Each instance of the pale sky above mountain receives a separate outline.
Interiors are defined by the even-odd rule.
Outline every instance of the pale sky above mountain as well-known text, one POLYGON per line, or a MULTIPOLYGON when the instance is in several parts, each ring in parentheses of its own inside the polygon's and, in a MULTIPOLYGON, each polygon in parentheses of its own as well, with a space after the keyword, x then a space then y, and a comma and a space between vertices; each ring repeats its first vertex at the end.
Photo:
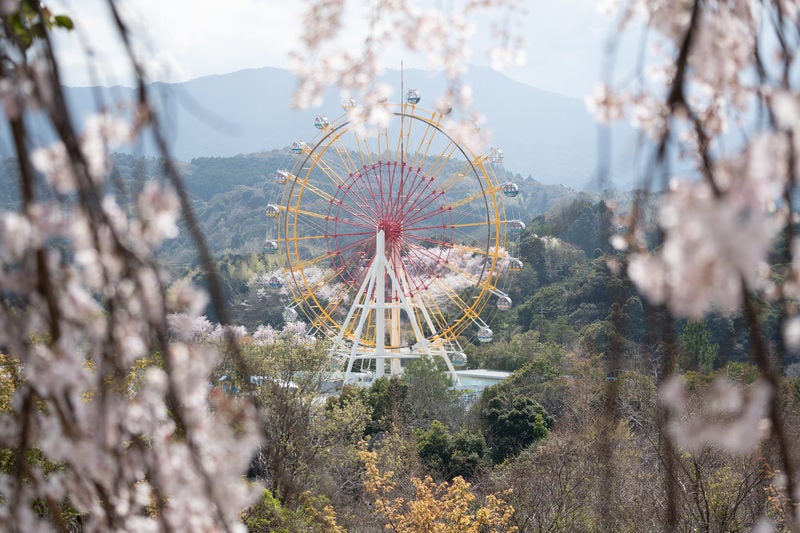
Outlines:
MULTIPOLYGON (((279 0, 122 0, 118 3, 126 14, 148 61, 152 81, 183 81, 207 75, 222 74, 248 68, 269 66, 289 68, 289 51, 297 49, 302 29, 303 2, 279 0)), ((508 76, 536 87, 569 96, 582 97, 591 92, 601 75, 602 51, 610 21, 596 10, 597 0, 536 0, 527 3, 530 11, 520 30, 527 38, 526 65, 503 70, 508 76)), ((81 31, 60 38, 65 83, 69 85, 130 84, 130 75, 121 70, 123 52, 116 43, 105 0, 50 0, 54 11, 72 14, 81 31), (98 78, 91 79, 80 42, 90 42, 98 63, 98 78)), ((474 40, 472 64, 489 64, 484 53, 490 42, 486 25, 480 23, 474 40)), ((423 59, 389 51, 386 67, 398 68, 401 57, 407 67, 425 68, 423 59)), ((364 13, 351 13, 351 23, 356 25, 364 13)), ((430 1, 433 6, 450 5, 454 2, 430 1)))

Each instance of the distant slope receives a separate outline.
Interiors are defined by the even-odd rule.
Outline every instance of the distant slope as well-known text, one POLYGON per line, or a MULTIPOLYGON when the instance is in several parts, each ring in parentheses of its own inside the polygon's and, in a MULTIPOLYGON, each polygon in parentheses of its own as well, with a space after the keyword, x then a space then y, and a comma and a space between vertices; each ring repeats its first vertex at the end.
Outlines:
MULTIPOLYGON (((294 139, 310 138, 314 134, 313 121, 315 115, 321 113, 334 117, 341 113, 339 97, 331 91, 320 108, 303 111, 291 109, 289 105, 296 81, 290 71, 274 68, 260 68, 201 78, 178 84, 155 83, 149 88, 162 102, 171 149, 178 159, 188 160, 199 157, 230 156, 288 147, 294 139)), ((531 176, 543 183, 565 185, 582 190, 590 182, 596 167, 597 128, 581 100, 543 91, 513 80, 488 68, 473 67, 466 76, 474 91, 474 102, 486 118, 485 126, 494 136, 493 144, 503 149, 506 155, 505 165, 510 171, 531 176)), ((417 70, 404 71, 404 86, 418 88, 424 96, 420 106, 433 107, 433 100, 443 89, 442 77, 417 70)), ((79 115, 84 115, 96 107, 93 102, 98 91, 93 88, 68 88, 68 100, 79 115)), ((116 87, 101 90, 107 101, 132 100, 131 89, 116 87)), ((388 71, 383 81, 395 87, 395 101, 400 87, 399 71, 388 71)), ((145 153, 153 153, 145 142, 145 153)))
MULTIPOLYGON (((217 256, 224 254, 246 254, 260 251, 269 226, 265 213, 266 204, 278 201, 279 189, 274 183, 274 171, 294 157, 287 149, 230 157, 196 158, 183 165, 181 169, 198 220, 213 253, 217 256)), ((520 195, 512 201, 507 202, 507 218, 521 219, 527 223, 556 206, 565 204, 584 194, 561 185, 545 185, 532 178, 515 175, 512 179, 520 185, 520 195)), ((190 235, 183 227, 178 238, 166 242, 160 254, 165 263, 173 265, 190 265, 196 262, 196 252, 190 235)), ((155 159, 144 160, 121 154, 114 157, 115 169, 125 179, 134 180, 137 168, 145 167, 148 174, 157 175, 161 172, 155 159)))

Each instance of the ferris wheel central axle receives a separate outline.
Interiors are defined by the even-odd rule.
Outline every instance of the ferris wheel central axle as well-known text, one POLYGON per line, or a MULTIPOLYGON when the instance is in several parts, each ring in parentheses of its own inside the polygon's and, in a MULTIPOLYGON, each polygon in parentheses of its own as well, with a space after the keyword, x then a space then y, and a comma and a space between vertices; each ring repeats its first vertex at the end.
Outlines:
POLYGON ((401 241, 404 233, 404 225, 402 221, 399 220, 383 219, 378 222, 377 230, 384 233, 386 244, 393 246, 401 241))

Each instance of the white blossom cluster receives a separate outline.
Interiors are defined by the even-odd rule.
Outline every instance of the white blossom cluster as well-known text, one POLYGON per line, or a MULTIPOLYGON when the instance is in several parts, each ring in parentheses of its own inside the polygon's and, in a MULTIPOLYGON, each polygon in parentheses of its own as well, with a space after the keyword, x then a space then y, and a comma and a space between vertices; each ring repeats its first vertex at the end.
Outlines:
POLYGON ((263 299, 273 298, 276 294, 287 299, 290 294, 290 284, 298 283, 301 288, 308 288, 318 297, 324 300, 329 300, 341 295, 343 288, 342 283, 332 278, 332 271, 327 268, 322 268, 316 265, 309 265, 294 274, 287 275, 281 270, 272 271, 255 275, 249 282, 249 286, 255 291, 258 298, 263 299), (276 277, 282 278, 281 287, 270 286, 270 280, 276 277))
POLYGON ((732 165, 730 171, 737 175, 723 195, 716 196, 707 182, 674 182, 674 188, 665 196, 661 209, 659 223, 665 233, 664 245, 656 252, 635 252, 629 259, 629 276, 653 302, 667 303, 676 314, 698 318, 713 309, 734 313, 740 307, 744 290, 763 288, 767 281, 766 258, 779 227, 778 215, 759 204, 759 195, 764 196, 764 188, 775 190, 769 180, 749 180, 739 166, 732 165))
POLYGON ((643 232, 632 225, 626 237, 615 236, 611 244, 620 249, 631 249, 629 273, 635 284, 655 303, 665 303, 677 316, 700 317, 713 309, 732 313, 740 308, 744 292, 770 288, 766 258, 782 228, 789 222, 783 193, 797 174, 788 162, 795 148, 789 146, 797 120, 795 94, 766 74, 759 84, 757 60, 766 68, 780 68, 773 56, 777 50, 761 51, 760 46, 768 46, 772 7, 747 0, 696 3, 692 1, 666 2, 636 0, 608 3, 604 8, 616 8, 622 28, 634 20, 644 21, 653 32, 648 66, 636 82, 615 89, 604 83, 586 102, 601 122, 610 122, 626 118, 656 144, 674 150, 690 168, 670 181, 670 190, 663 192, 658 223, 664 235, 662 246, 648 251, 643 232), (762 101, 779 126, 762 130, 742 142, 730 142, 731 124, 741 124, 743 115, 754 114, 762 101), (688 50, 683 64, 679 64, 681 50, 688 50))
POLYGON ((0 446, 13 455, 14 469, 0 475, 0 523, 21 531, 68 530, 67 517, 77 511, 84 531, 243 531, 238 515, 257 494, 257 488, 247 483, 243 476, 259 440, 254 409, 248 402, 210 396, 209 375, 221 361, 216 348, 168 337, 167 322, 177 323, 171 312, 183 312, 181 331, 188 325, 211 339, 216 333, 199 313, 207 302, 206 294, 183 282, 166 291, 167 277, 156 264, 154 253, 164 240, 177 236, 180 202, 174 188, 156 180, 144 180, 130 191, 134 197, 118 201, 108 181, 112 168, 109 151, 137 137, 139 128, 103 113, 88 119, 80 135, 73 132, 65 109, 59 107, 58 87, 46 61, 30 68, 40 76, 1 81, 7 86, 31 88, 21 98, 19 90, 2 92, 4 117, 18 135, 19 177, 5 176, 4 186, 20 190, 19 209, 0 211, 0 350, 5 355, 4 374, 17 376, 9 410, 0 414, 0 446), (58 140, 47 146, 31 146, 25 131, 30 112, 45 112, 56 126, 58 140))
POLYGON ((469 287, 478 285, 486 273, 488 259, 485 255, 475 253, 470 250, 457 247, 444 250, 437 248, 431 249, 431 254, 419 254, 418 261, 424 264, 423 275, 420 281, 425 283, 424 297, 448 309, 458 301, 457 293, 469 287), (443 262, 440 258, 445 258, 443 262))
MULTIPOLYGON (((680 449, 697 453, 709 445, 735 453, 752 453, 770 434, 786 449, 774 404, 779 391, 774 349, 762 340, 754 300, 771 300, 786 318, 782 328, 788 350, 800 348, 800 320, 796 316, 800 292, 796 206, 800 113, 800 91, 793 68, 800 15, 796 1, 617 0, 604 2, 601 9, 615 14, 620 29, 643 23, 650 30, 642 68, 636 77, 617 84, 603 83, 587 101, 588 108, 604 123, 627 119, 653 147, 642 176, 647 191, 660 183, 656 233, 642 214, 617 220, 626 230, 610 240, 615 249, 627 251, 628 276, 652 303, 665 306, 674 316, 698 319, 713 311, 729 314, 742 312, 752 333, 753 353, 763 379, 745 388, 720 378, 707 389, 699 405, 690 405, 685 385, 677 378, 668 378, 661 387, 661 399, 667 415, 667 432, 680 449), (784 257, 776 261, 779 239, 786 238, 784 257)), ((792 459, 784 453, 780 460, 784 468, 790 467, 792 459)), ((796 494, 786 494, 794 502, 796 494)))
MULTIPOLYGON (((402 272, 398 273, 402 283, 409 285, 407 290, 421 298, 429 305, 457 313, 464 309, 459 292, 486 281, 489 266, 487 256, 462 247, 444 248, 434 247, 423 253, 415 253, 413 261, 401 262, 402 272)), ((320 299, 336 307, 328 309, 335 320, 343 320, 363 279, 357 279, 355 283, 345 284, 337 281, 331 269, 311 265, 290 276, 302 284, 297 295, 311 291, 320 299)), ((192 317, 182 314, 168 315, 172 338, 202 342, 220 342, 222 338, 221 326, 212 324, 203 317, 192 317)), ((249 336, 256 345, 272 345, 280 341, 298 345, 314 341, 309 339, 303 322, 290 322, 279 332, 269 325, 260 326, 249 336), (293 328, 303 328, 294 333, 293 328)), ((250 281, 250 287, 255 290, 259 298, 264 299, 289 295, 291 285, 287 281, 279 287, 270 286, 270 280, 282 274, 280 270, 255 275, 250 281)), ((249 334, 240 326, 233 333, 235 338, 241 338, 249 334)), ((507 252, 501 248, 499 256, 505 258, 507 252)), ((552 245, 557 245, 556 241, 549 241, 552 245)), ((366 265, 361 275, 366 273, 366 265)))
MULTIPOLYGON (((430 7, 426 3, 395 0, 377 0, 369 2, 357 2, 345 0, 311 0, 304 17, 305 32, 301 39, 301 48, 292 54, 293 70, 300 80, 294 96, 294 105, 303 108, 320 105, 323 93, 330 87, 338 87, 343 98, 353 98, 359 105, 349 110, 350 120, 361 135, 386 126, 389 116, 382 104, 391 97, 391 87, 376 83, 392 50, 399 49, 423 57, 429 70, 444 74, 447 84, 446 92, 434 97, 433 107, 444 115, 456 108, 466 111, 464 118, 450 121, 448 131, 455 132, 459 141, 477 151, 487 139, 480 132, 481 115, 473 108, 471 88, 462 80, 472 53, 470 40, 476 30, 475 21, 481 18, 489 21, 493 46, 485 52, 495 68, 521 64, 525 60, 524 50, 525 38, 520 24, 521 16, 526 13, 525 2, 517 0, 464 0, 453 3, 446 8, 430 7)), ((404 95, 395 96, 399 101, 404 95)))
POLYGON ((772 397, 772 387, 762 379, 749 387, 736 384, 725 378, 719 377, 712 384, 700 405, 691 405, 685 381, 677 377, 670 377, 661 387, 660 396, 665 406, 672 416, 668 429, 677 444, 684 450, 700 453, 706 446, 714 446, 738 454, 748 454, 754 452, 770 429, 769 408, 772 397))
POLYGON ((171 313, 166 316, 169 327, 170 336, 183 342, 211 346, 222 347, 232 338, 238 341, 247 341, 259 346, 267 346, 283 343, 294 345, 303 345, 315 342, 314 338, 308 335, 306 323, 301 321, 288 322, 278 331, 268 324, 259 325, 251 334, 243 325, 224 325, 210 322, 205 316, 193 316, 182 313, 171 313))

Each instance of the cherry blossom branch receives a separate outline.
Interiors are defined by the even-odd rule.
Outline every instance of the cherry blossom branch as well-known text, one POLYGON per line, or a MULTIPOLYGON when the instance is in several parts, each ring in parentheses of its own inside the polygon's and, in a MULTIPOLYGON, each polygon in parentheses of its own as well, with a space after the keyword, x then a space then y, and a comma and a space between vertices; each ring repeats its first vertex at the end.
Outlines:
POLYGON ((785 497, 789 504, 789 511, 786 516, 787 523, 792 531, 797 531, 800 526, 797 522, 796 513, 798 508, 796 471, 786 433, 785 423, 782 416, 780 394, 780 379, 774 365, 770 359, 762 333, 752 296, 744 287, 743 292, 743 305, 745 316, 752 339, 752 354, 761 374, 770 384, 773 392, 770 403, 769 414, 773 439, 778 448, 781 466, 786 476, 785 497))
MULTIPOLYGON (((127 25, 122 19, 118 11, 114 0, 108 0, 109 5, 115 23, 125 46, 127 54, 136 74, 139 109, 146 114, 146 120, 151 124, 157 147, 162 155, 165 173, 175 189, 181 204, 181 211, 197 250, 201 264, 208 277, 208 287, 211 301, 223 325, 233 325, 225 302, 220 277, 203 233, 201 229, 182 179, 171 157, 159 123, 159 117, 150 111, 143 68, 133 50, 127 25)), ((240 375, 247 376, 252 374, 232 334, 228 334, 226 338, 229 351, 233 356, 234 363, 240 371, 240 375)))
MULTIPOLYGON (((647 26, 653 28, 662 53, 667 46, 672 58, 653 68, 665 81, 662 93, 643 83, 639 94, 617 93, 604 85, 589 102, 601 120, 617 120, 631 107, 635 125, 654 140, 654 157, 645 168, 644 179, 648 185, 658 169, 671 181, 665 184, 658 220, 658 241, 652 250, 639 225, 644 222, 641 195, 636 198, 626 234, 614 237, 614 246, 621 250, 633 249, 627 258, 628 274, 653 305, 661 305, 677 317, 699 319, 712 310, 726 314, 743 312, 751 337, 752 359, 764 379, 749 387, 746 412, 719 432, 737 431, 759 436, 737 442, 708 433, 715 421, 689 423, 681 420, 687 406, 675 379, 669 376, 660 384, 664 461, 673 456, 673 444, 696 450, 703 442, 742 452, 741 442, 747 440, 748 448, 760 444, 762 438, 754 431, 762 416, 770 420, 777 451, 776 465, 793 480, 781 489, 790 503, 785 522, 796 528, 796 470, 788 451, 785 422, 780 418, 780 374, 764 338, 755 303, 763 297, 780 306, 779 323, 784 331, 800 329, 800 317, 786 318, 795 313, 797 288, 796 241, 792 198, 797 176, 793 129, 800 123, 800 113, 789 73, 796 53, 786 32, 796 30, 797 25, 781 2, 724 3, 695 0, 668 3, 640 1, 622 10, 623 27, 637 12, 645 14, 647 26), (744 147, 726 155, 724 142, 729 120, 742 121, 753 108, 769 112, 770 127, 753 135, 743 134, 744 147), (758 25, 761 18, 769 18, 779 54, 774 61, 761 55, 771 40, 761 37, 770 28, 758 25), (674 154, 691 162, 694 180, 672 175, 670 166, 674 154), (784 265, 770 266, 776 245, 781 246, 784 265), (779 82, 767 79, 773 65, 780 68, 779 82), (782 284, 768 277, 786 268, 782 284), (759 75, 755 84, 746 75, 751 69, 759 75), (682 151, 669 153, 674 145, 682 151)), ((676 487, 667 475, 667 523, 677 526, 676 487)), ((778 359, 784 360, 786 338, 777 340, 778 359)), ((796 351, 800 342, 792 339, 796 351)))
MULTIPOLYGON (((39 2, 26 3, 24 13, 6 5, 0 13, 8 37, 0 46, 19 61, 0 65, 0 78, 4 83, 4 112, 12 131, 20 172, 21 208, 0 211, 0 340, 21 367, 9 413, 0 413, 0 442, 13 452, 17 470, 0 485, 0 522, 17 524, 20 530, 39 530, 44 519, 62 531, 75 526, 61 509, 62 501, 74 507, 87 529, 140 530, 159 524, 161 529, 232 530, 252 493, 242 476, 256 443, 255 416, 248 402, 210 411, 208 374, 219 361, 215 350, 168 339, 166 281, 155 260, 155 251, 164 239, 176 236, 179 201, 174 191, 149 180, 141 182, 133 208, 122 208, 106 186, 111 164, 108 159, 109 139, 128 141, 146 125, 159 125, 138 115, 133 129, 104 114, 88 120, 84 132, 78 134, 65 102, 49 27, 72 22, 54 18, 39 2), (27 136, 26 121, 32 110, 42 111, 56 135, 54 144, 40 148, 27 136), (8 17, 19 16, 21 23, 9 31, 8 17), (43 459, 32 462, 28 455, 33 451, 43 459), (150 513, 151 503, 160 511, 156 517, 150 513), (149 360, 163 358, 163 367, 149 360)), ((196 310, 206 302, 198 296, 186 294, 183 305, 196 310)), ((142 95, 140 113, 148 109, 141 68, 135 66, 142 95)))
MULTIPOLYGON (((181 204, 183 215, 199 253, 201 262, 208 275, 211 300, 216 307, 223 324, 230 324, 230 317, 226 307, 219 277, 203 234, 200 229, 183 183, 171 158, 158 122, 158 116, 150 111, 144 79, 144 70, 133 51, 127 26, 122 19, 113 0, 109 0, 108 4, 132 66, 136 74, 139 110, 147 110, 147 121, 151 124, 158 149, 164 157, 164 166, 165 172, 176 191, 181 204)), ((191 452, 190 457, 195 470, 202 476, 207 496, 217 504, 215 510, 225 531, 230 531, 222 511, 224 504, 218 500, 214 488, 215 483, 202 461, 199 448, 192 435, 186 434, 186 440, 191 452)), ((174 379, 176 370, 173 366, 170 357, 165 357, 169 387, 168 397, 173 408, 173 414, 180 427, 188 427, 178 396, 174 379)), ((233 335, 228 333, 226 340, 237 364, 245 366, 244 360, 233 335)), ((160 344, 167 347, 166 322, 163 322, 159 330, 160 344)))

